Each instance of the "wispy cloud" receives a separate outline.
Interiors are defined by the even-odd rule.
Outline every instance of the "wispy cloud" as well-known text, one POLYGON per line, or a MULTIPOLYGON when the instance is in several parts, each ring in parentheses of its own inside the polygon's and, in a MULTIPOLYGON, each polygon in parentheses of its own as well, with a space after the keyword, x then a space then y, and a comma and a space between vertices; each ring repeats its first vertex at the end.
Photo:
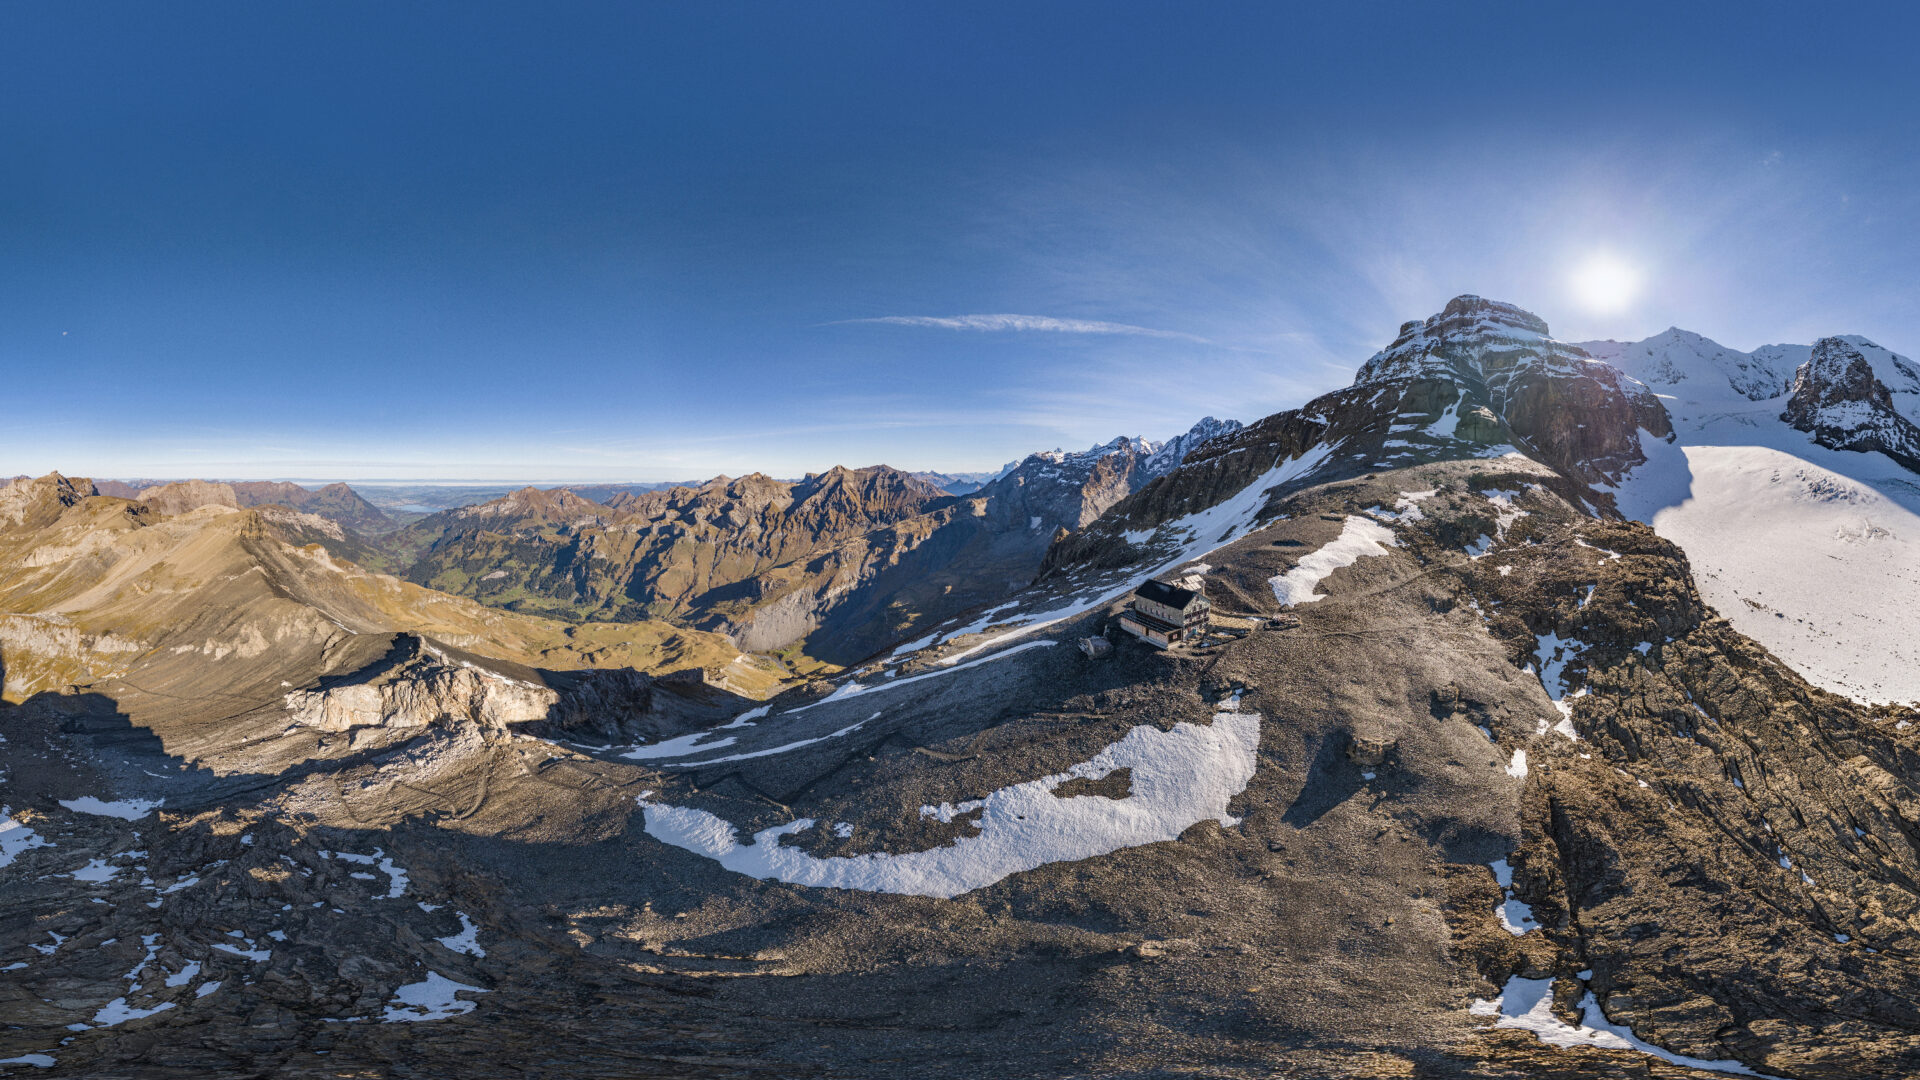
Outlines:
POLYGON ((1210 345, 1207 339, 1191 334, 1121 323, 1019 314, 969 314, 953 316, 890 316, 842 320, 827 325, 880 324, 987 332, 1042 332, 1078 334, 1121 335, 1180 340, 1210 345))

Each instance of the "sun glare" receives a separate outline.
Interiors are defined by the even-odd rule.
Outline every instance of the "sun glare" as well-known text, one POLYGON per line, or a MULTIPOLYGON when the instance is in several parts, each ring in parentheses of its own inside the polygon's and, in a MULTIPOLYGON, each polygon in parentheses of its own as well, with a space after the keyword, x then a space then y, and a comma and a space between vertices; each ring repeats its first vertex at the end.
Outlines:
POLYGON ((1570 278, 1573 294, 1581 304, 1596 313, 1613 313, 1626 309, 1638 295, 1641 285, 1640 273, 1632 266, 1612 254, 1594 254, 1575 267, 1570 278))

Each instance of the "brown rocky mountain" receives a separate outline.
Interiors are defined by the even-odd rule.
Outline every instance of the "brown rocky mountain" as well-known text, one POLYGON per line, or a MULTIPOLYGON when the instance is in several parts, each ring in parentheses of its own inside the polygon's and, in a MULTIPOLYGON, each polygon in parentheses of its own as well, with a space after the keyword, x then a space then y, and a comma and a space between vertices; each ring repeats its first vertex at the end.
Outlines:
POLYGON ((890 467, 833 470, 791 483, 757 475, 651 492, 618 494, 602 507, 565 490, 527 489, 488 503, 437 514, 408 527, 391 540, 388 565, 414 581, 514 609, 585 618, 662 618, 728 634, 748 651, 775 651, 799 642, 811 656, 841 664, 857 661, 961 611, 997 602, 1029 583, 1054 535, 1082 527, 1208 440, 1239 427, 1209 418, 1169 445, 1124 438, 1078 453, 1051 451, 1030 456, 969 496, 950 496, 925 481, 890 467))
POLYGON ((776 680, 735 663, 737 652, 723 638, 654 623, 612 624, 583 628, 502 612, 343 564, 318 543, 300 544, 302 529, 334 527, 330 521, 271 506, 245 511, 211 501, 175 515, 162 511, 186 486, 152 500, 133 501, 98 495, 90 482, 51 475, 0 489, 0 645, 5 645, 5 690, 16 698, 63 687, 113 687, 122 708, 160 730, 177 713, 185 724, 205 699, 278 701, 281 682, 297 687, 337 675, 341 650, 362 654, 362 641, 384 641, 401 632, 426 636, 442 646, 480 649, 498 660, 558 670, 622 665, 648 673, 699 667, 760 691, 776 680))
POLYGON ((161 484, 142 489, 133 497, 150 506, 159 514, 178 515, 206 506, 239 509, 238 495, 230 484, 193 479, 161 484))
POLYGON ((206 505, 233 509, 277 506, 318 517, 367 537, 391 530, 395 523, 346 484, 332 483, 315 490, 284 482, 253 481, 228 483, 194 479, 140 487, 114 482, 96 488, 99 494, 134 499, 152 505, 158 512, 175 516, 206 505))
POLYGON ((394 522, 345 483, 332 483, 313 489, 286 482, 249 481, 231 483, 239 506, 244 508, 271 505, 282 506, 321 517, 367 536, 379 535, 396 527, 394 522))
POLYGON ((879 467, 862 470, 835 469, 792 484, 757 474, 737 479, 721 477, 697 487, 617 495, 607 507, 565 490, 524 489, 490 502, 436 514, 404 529, 392 542, 409 579, 517 609, 550 611, 574 616, 691 618, 715 604, 717 591, 806 561, 844 540, 916 515, 942 496, 934 488, 895 470, 879 467))
MULTIPOLYGON (((154 482, 140 481, 133 482, 105 479, 95 479, 94 484, 99 494, 128 499, 137 499, 143 491, 158 484, 154 482)), ((22 476, 14 479, 30 479, 30 477, 22 476)))

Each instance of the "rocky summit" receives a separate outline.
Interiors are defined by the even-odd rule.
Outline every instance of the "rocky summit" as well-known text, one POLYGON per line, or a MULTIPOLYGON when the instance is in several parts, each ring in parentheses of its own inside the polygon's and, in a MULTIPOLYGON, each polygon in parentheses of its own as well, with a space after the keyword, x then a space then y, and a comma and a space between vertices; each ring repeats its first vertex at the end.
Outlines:
POLYGON ((1812 436, 1819 444, 1842 450, 1878 451, 1912 469, 1920 470, 1920 428, 1911 417, 1920 412, 1911 405, 1920 389, 1920 374, 1906 358, 1893 355, 1865 340, 1831 337, 1815 342, 1809 359, 1796 370, 1783 420, 1812 436), (1880 378, 1867 352, 1879 353, 1884 367, 1899 378, 1898 384, 1907 387, 1908 409, 1904 413, 1896 407, 1891 389, 1880 378))
POLYGON ((1896 1078, 1920 1073, 1920 491, 1910 362, 1857 336, 1741 352, 1677 328, 1640 342, 1559 342, 1536 314, 1465 295, 1400 329, 1346 387, 1245 425, 1208 419, 1164 445, 1126 436, 1081 452, 1040 451, 963 492, 885 466, 608 493, 528 489, 379 533, 347 497, 190 482, 112 492, 57 474, 0 486, 0 770, 0 1070, 87 1077, 1666 1077, 1896 1078), (1122 628, 1137 588, 1200 613, 1164 650, 1122 628))

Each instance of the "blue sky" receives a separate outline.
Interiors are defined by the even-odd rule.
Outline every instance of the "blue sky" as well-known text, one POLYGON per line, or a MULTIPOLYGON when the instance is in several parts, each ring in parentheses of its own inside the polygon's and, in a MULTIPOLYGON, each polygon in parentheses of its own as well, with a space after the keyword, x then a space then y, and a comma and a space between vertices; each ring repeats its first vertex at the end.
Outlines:
POLYGON ((1920 353, 1920 76, 1910 54, 1920 18, 1897 6, 1355 3, 1345 4, 103 4, 60 2, 0 6, 0 473, 530 481, 687 479, 757 470, 787 476, 840 463, 979 471, 1036 449, 1173 434, 1207 413, 1250 421, 1339 386, 1399 325, 1470 291, 1527 305, 1565 338, 1642 337, 1676 323, 1740 348, 1848 331, 1920 353), (1575 282, 1596 258, 1621 266, 1639 288, 1606 306, 1575 282))

